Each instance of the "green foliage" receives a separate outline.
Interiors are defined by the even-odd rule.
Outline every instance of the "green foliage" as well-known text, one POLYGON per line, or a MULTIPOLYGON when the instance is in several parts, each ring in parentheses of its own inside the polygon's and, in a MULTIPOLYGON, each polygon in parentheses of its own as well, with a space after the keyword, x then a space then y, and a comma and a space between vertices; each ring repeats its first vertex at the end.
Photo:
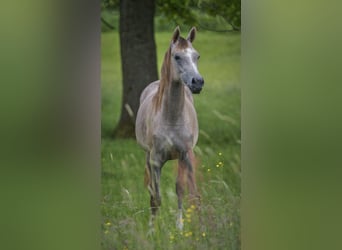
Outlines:
POLYGON ((166 18, 168 21, 172 21, 176 24, 182 24, 196 26, 198 25, 198 22, 196 14, 193 9, 197 6, 196 1, 192 0, 186 0, 182 1, 174 0, 157 0, 157 14, 161 15, 161 16, 166 18))
POLYGON ((212 16, 220 16, 224 18, 235 30, 239 30, 241 26, 241 0, 199 0, 198 4, 202 12, 205 12, 212 16))
POLYGON ((157 0, 157 6, 158 14, 167 19, 165 20, 171 21, 175 24, 182 24, 200 27, 214 30, 218 30, 218 27, 212 27, 214 22, 218 26, 220 21, 219 19, 222 18, 225 22, 231 26, 233 30, 240 30, 241 22, 241 0, 228 0, 230 1, 222 0, 188 0, 184 1, 172 0, 157 0), (209 24, 208 23, 208 16, 212 17, 209 24))
POLYGON ((120 0, 101 0, 101 10, 107 9, 108 10, 115 10, 113 9, 118 10, 119 8, 120 0))
POLYGON ((157 6, 158 14, 164 17, 169 21, 171 21, 175 24, 182 24, 194 26, 202 26, 202 28, 209 28, 208 25, 203 24, 203 16, 208 16, 221 18, 235 30, 240 30, 241 22, 241 0, 187 0, 183 1, 173 0, 157 0, 157 6))
MULTIPOLYGON (((176 25, 187 26, 187 27, 194 26, 204 29, 213 30, 240 30, 241 26, 241 0, 185 0, 181 1, 177 0, 156 0, 156 20, 157 30, 168 30, 172 27, 174 28, 176 25)), ((110 15, 115 14, 112 10, 119 11, 119 0, 101 0, 101 4, 102 16, 108 23, 112 24, 116 22, 110 15)), ((107 28, 103 26, 103 31, 109 30, 107 28)))
MULTIPOLYGON (((194 96, 199 122, 200 130, 199 141, 195 149, 195 154, 199 161, 197 168, 197 182, 202 197, 201 226, 198 215, 185 198, 184 207, 185 228, 182 233, 177 230, 175 224, 176 220, 177 198, 175 191, 176 162, 170 161, 163 168, 161 183, 162 205, 156 221, 156 234, 151 236, 147 236, 149 213, 149 195, 147 189, 143 186, 145 156, 143 151, 134 140, 112 140, 109 136, 119 117, 121 98, 121 70, 120 66, 118 34, 112 32, 102 33, 102 61, 101 68, 102 90, 102 151, 101 155, 102 169, 102 201, 101 205, 102 221, 102 249, 240 249, 240 196, 241 190, 240 129, 240 90, 239 86, 240 58, 240 35, 235 33, 221 34, 210 32, 199 32, 194 43, 195 48, 200 52, 199 70, 205 79, 204 89, 200 95, 194 96)), ((169 45, 171 32, 156 32, 158 63, 160 69, 165 51, 169 45)), ((183 36, 188 31, 181 27, 183 36)))
POLYGON ((102 32, 106 32, 114 30, 119 30, 119 11, 114 9, 113 10, 109 9, 106 9, 101 12, 101 18, 106 21, 105 22, 109 23, 111 27, 110 27, 107 25, 102 21, 101 26, 101 30, 102 32))

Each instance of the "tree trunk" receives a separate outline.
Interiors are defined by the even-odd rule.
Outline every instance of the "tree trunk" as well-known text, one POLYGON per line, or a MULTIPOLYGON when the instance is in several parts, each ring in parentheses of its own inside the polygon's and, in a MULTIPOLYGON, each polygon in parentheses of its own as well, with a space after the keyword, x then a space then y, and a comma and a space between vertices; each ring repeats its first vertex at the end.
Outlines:
POLYGON ((114 136, 126 138, 135 136, 135 122, 136 116, 139 106, 139 101, 140 95, 143 90, 149 83, 158 79, 156 52, 156 47, 154 37, 154 23, 155 1, 151 0, 142 1, 140 0, 120 0, 120 31, 119 29, 120 39, 122 68, 123 80, 123 95, 120 120, 114 131, 114 136))

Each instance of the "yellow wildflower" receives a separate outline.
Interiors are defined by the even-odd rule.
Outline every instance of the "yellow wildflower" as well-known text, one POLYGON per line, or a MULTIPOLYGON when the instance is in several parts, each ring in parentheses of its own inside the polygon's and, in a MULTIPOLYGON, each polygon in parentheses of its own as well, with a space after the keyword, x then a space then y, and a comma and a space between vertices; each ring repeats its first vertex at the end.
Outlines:
POLYGON ((187 237, 192 236, 192 232, 190 231, 185 233, 185 237, 187 237))

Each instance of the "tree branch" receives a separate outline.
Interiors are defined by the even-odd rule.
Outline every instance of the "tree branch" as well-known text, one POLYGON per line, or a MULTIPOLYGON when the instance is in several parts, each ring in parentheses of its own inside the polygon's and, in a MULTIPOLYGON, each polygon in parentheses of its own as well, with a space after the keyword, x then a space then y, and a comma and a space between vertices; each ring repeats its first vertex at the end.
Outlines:
POLYGON ((109 23, 101 16, 101 20, 106 26, 112 30, 113 30, 116 28, 109 23))
POLYGON ((208 28, 210 27, 203 26, 203 25, 199 23, 200 24, 198 24, 200 28, 208 31, 221 32, 239 32, 240 30, 239 28, 235 27, 232 25, 231 24, 232 28, 232 29, 219 30, 208 28))
POLYGON ((232 20, 231 19, 227 17, 226 20, 231 26, 232 26, 233 30, 238 31, 242 30, 240 29, 242 28, 234 25, 232 20))

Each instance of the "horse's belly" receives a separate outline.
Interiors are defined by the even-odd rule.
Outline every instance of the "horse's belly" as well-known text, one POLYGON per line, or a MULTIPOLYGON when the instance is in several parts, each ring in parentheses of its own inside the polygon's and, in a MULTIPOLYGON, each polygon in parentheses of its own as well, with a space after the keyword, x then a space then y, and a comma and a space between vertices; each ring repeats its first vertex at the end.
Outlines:
POLYGON ((193 136, 191 133, 175 132, 170 131, 167 133, 155 134, 154 139, 154 143, 153 143, 156 150, 161 151, 168 155, 169 157, 167 158, 171 158, 174 159, 178 157, 179 153, 188 151, 189 150, 193 147, 193 136))

